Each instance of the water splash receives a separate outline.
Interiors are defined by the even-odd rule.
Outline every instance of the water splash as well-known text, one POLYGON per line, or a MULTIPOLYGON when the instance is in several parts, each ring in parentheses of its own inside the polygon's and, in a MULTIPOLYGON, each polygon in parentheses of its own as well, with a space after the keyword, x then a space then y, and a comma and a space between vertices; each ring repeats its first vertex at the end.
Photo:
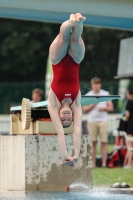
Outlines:
POLYGON ((91 187, 88 186, 82 183, 74 183, 70 185, 70 190, 87 190, 87 191, 91 190, 91 187))

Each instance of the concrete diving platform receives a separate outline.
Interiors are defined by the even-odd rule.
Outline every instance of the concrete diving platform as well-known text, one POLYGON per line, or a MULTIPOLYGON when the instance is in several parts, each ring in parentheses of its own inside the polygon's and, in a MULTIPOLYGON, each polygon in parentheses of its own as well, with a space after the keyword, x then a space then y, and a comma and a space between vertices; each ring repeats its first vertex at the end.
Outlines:
MULTIPOLYGON (((80 156, 77 164, 75 167, 65 166, 61 166, 62 159, 57 139, 57 135, 16 135, 12 136, 0 136, 0 190, 8 190, 23 191, 27 190, 38 191, 49 191, 47 190, 56 191, 63 191, 65 187, 70 185, 74 183, 85 183, 90 189, 92 186, 92 151, 91 136, 87 135, 82 135, 82 138, 80 156)), ((68 148, 68 154, 73 156, 73 135, 69 134, 65 136, 66 141, 66 145, 68 148)))

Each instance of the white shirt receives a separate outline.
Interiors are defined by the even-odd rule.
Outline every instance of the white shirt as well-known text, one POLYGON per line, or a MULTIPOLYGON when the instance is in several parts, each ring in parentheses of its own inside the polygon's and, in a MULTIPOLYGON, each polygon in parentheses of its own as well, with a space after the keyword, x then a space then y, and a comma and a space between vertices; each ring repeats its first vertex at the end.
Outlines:
MULTIPOLYGON (((89 111, 87 119, 88 119, 88 122, 105 121, 109 120, 108 119, 108 115, 107 111, 99 111, 99 108, 102 107, 107 107, 107 101, 105 102, 101 102, 96 105, 91 111, 89 111)), ((101 89, 98 95, 103 96, 109 95, 109 92, 102 89, 101 89)), ((85 95, 86 96, 96 96, 96 94, 94 94, 92 90, 85 95)))

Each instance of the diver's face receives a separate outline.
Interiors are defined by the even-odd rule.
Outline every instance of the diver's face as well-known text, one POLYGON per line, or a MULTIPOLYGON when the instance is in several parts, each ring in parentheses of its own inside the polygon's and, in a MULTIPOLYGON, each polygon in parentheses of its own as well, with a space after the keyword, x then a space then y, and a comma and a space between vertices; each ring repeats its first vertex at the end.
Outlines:
POLYGON ((63 126, 63 127, 67 127, 71 125, 72 121, 72 112, 70 108, 61 108, 59 112, 59 117, 60 115, 61 122, 63 126))

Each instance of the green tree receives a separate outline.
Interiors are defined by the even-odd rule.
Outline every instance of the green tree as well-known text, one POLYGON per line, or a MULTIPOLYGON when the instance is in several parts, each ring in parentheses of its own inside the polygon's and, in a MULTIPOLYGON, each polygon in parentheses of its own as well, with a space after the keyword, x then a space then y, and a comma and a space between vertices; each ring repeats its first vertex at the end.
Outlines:
MULTIPOLYGON (((44 80, 46 68, 46 63, 49 51, 49 47, 51 43, 58 33, 60 25, 58 24, 54 24, 38 22, 24 21, 4 19, 0 19, 0 23, 2 28, 0 30, 0 82, 20 82, 29 81, 31 82, 36 81, 40 81, 44 80)), ((130 37, 133 35, 133 33, 129 31, 107 29, 87 27, 84 27, 84 31, 82 35, 85 43, 86 48, 86 52, 85 57, 81 64, 80 77, 81 81, 88 81, 94 76, 98 76, 105 80, 112 80, 117 73, 118 58, 119 48, 120 39, 130 37)))
POLYGON ((58 33, 59 29, 59 25, 35 22, 1 19, 0 21, 2 29, 0 31, 0 64, 1 62, 0 71, 0 82, 12 82, 33 81, 44 80, 46 67, 46 63, 49 51, 50 44, 54 38, 58 33))
POLYGON ((92 77, 96 76, 101 77, 103 81, 104 80, 108 81, 113 80, 117 73, 118 60, 119 52, 120 40, 124 38, 127 38, 133 36, 133 32, 129 31, 118 30, 108 29, 94 28, 86 27, 84 28, 83 37, 86 48, 86 52, 85 57, 82 63, 81 72, 81 76, 80 76, 82 81, 87 81, 91 79, 92 77))

